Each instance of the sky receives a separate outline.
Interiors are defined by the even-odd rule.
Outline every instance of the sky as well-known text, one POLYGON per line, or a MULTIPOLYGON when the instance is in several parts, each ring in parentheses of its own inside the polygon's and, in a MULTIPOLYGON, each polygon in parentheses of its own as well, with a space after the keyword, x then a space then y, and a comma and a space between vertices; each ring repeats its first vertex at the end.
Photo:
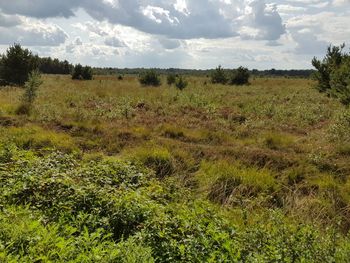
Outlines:
POLYGON ((116 67, 123 68, 146 67, 203 69, 214 68, 219 65, 228 68, 243 66, 253 69, 304 69, 311 68, 311 60, 314 56, 323 57, 329 44, 337 45, 348 42, 350 47, 350 0, 277 0, 273 1, 261 0, 78 0, 0 0, 0 52, 4 53, 10 44, 18 43, 41 56, 49 56, 76 63, 100 67, 116 67))

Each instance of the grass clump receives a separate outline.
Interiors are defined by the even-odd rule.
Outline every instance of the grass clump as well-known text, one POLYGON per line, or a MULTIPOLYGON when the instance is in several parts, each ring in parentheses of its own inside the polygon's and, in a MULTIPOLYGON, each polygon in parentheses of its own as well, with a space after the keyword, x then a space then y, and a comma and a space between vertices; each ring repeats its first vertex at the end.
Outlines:
POLYGON ((238 164, 232 164, 225 161, 218 162, 203 162, 198 173, 198 180, 207 193, 210 200, 223 204, 229 204, 235 202, 240 196, 251 197, 255 197, 261 194, 271 194, 276 190, 278 186, 272 174, 267 170, 260 170, 253 168, 248 168, 238 164))
POLYGON ((174 163, 173 158, 170 153, 167 149, 150 146, 151 147, 143 147, 137 148, 132 150, 131 154, 129 154, 132 159, 140 163, 153 170, 158 178, 164 178, 170 175, 174 172, 174 163))
POLYGON ((70 152, 80 152, 76 145, 74 141, 70 136, 66 134, 44 129, 40 127, 32 125, 21 127, 12 127, 5 129, 0 129, 7 133, 0 140, 6 143, 10 142, 14 143, 19 147, 23 149, 47 150, 58 150, 69 153, 70 152))
POLYGON ((264 145, 268 148, 274 150, 281 150, 285 149, 289 147, 294 143, 291 137, 285 135, 274 133, 269 133, 265 136, 264 141, 264 145))

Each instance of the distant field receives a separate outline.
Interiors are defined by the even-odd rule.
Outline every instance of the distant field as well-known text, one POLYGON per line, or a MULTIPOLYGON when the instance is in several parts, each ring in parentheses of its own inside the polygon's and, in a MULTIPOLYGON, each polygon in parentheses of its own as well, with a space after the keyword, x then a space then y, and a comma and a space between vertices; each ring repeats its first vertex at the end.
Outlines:
POLYGON ((254 78, 249 86, 227 86, 211 84, 209 79, 202 77, 186 77, 190 84, 183 92, 164 84, 160 87, 142 87, 134 75, 120 80, 113 76, 98 76, 92 81, 73 81, 67 76, 46 75, 30 116, 16 114, 23 89, 10 87, 0 88, 0 211, 7 211, 0 216, 0 260, 33 260, 36 255, 42 255, 42 260, 79 260, 86 256, 87 262, 122 262, 122 257, 133 263, 133 256, 147 262, 172 262, 176 261, 199 262, 335 262, 347 262, 350 256, 350 244, 346 236, 350 228, 350 112, 336 100, 315 91, 312 80, 292 78, 254 78), (97 251, 88 250, 78 258, 68 258, 85 246, 96 247, 97 251), (55 251, 63 256, 48 255, 46 251, 55 251), (35 225, 29 231, 25 222, 35 225), (76 247, 67 252, 72 241, 76 247), (13 224, 19 225, 18 231, 13 229, 13 224), (30 238, 23 241, 21 236, 30 238))

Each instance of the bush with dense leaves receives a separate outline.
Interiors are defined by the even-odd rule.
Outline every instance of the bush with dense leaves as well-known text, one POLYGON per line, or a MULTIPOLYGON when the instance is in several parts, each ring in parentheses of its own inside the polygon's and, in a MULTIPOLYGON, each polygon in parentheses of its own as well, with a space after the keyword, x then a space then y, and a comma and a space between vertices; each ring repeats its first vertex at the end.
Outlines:
POLYGON ((344 52, 345 44, 340 46, 330 46, 328 47, 326 56, 321 60, 314 58, 312 61, 313 66, 318 70, 314 75, 317 82, 316 88, 321 92, 327 93, 329 95, 337 98, 345 105, 350 105, 350 54, 344 52))
POLYGON ((170 86, 174 84, 175 84, 177 76, 174 74, 171 74, 167 75, 167 84, 170 86))
POLYGON ((214 84, 226 84, 228 80, 225 70, 219 65, 212 73, 211 76, 211 82, 214 84))
POLYGON ((149 70, 145 72, 141 74, 140 74, 139 78, 139 82, 144 86, 160 86, 161 84, 160 76, 159 75, 156 71, 152 70, 149 70))
POLYGON ((188 82, 181 76, 180 76, 176 79, 175 83, 175 87, 179 90, 182 91, 184 89, 188 86, 188 82))
MULTIPOLYGON (((156 180, 148 170, 123 161, 109 159, 89 160, 74 154, 64 154, 54 151, 43 156, 29 150, 22 150, 9 142, 0 146, 0 262, 7 262, 347 262, 350 255, 350 240, 334 233, 332 228, 326 229, 321 233, 311 226, 289 222, 286 217, 277 211, 269 211, 250 225, 237 227, 232 217, 227 217, 216 206, 196 196, 196 200, 188 191, 169 181, 163 182, 156 180)), ((241 180, 246 180, 244 175, 241 180)))
POLYGON ((80 64, 76 64, 78 65, 75 65, 72 75, 72 79, 79 80, 92 80, 93 76, 93 72, 91 67, 87 66, 84 67, 80 64))
POLYGON ((7 49, 6 54, 1 55, 0 78, 0 82, 3 84, 23 86, 28 79, 29 73, 37 68, 38 62, 32 54, 28 49, 23 49, 20 44, 15 44, 7 49))
POLYGON ((250 74, 248 69, 243 67, 239 67, 238 69, 233 70, 232 75, 230 80, 230 84, 233 85, 244 85, 249 84, 249 80, 250 74))

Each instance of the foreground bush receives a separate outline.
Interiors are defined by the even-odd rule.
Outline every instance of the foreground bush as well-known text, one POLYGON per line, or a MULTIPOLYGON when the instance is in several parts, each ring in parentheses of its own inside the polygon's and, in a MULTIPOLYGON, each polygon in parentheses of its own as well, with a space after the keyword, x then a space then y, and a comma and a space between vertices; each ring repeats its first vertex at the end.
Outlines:
POLYGON ((159 86, 161 85, 161 81, 159 75, 156 71, 153 70, 149 70, 143 73, 139 76, 139 82, 144 86, 159 86))
MULTIPOLYGON (((334 234, 331 228, 320 233, 314 227, 302 224, 291 223, 277 211, 269 211, 251 225, 238 227, 234 225, 234 218, 226 217, 211 203, 199 199, 195 200, 188 192, 168 182, 166 184, 152 178, 152 174, 146 170, 122 161, 108 160, 98 160, 94 161, 82 160, 79 156, 63 154, 55 152, 44 156, 38 156, 33 152, 20 150, 15 145, 11 147, 0 145, 0 262, 176 262, 347 262, 350 255, 349 239, 334 234)), ((232 175, 244 184, 252 186, 257 191, 269 190, 274 183, 267 173, 259 175, 259 171, 252 171, 246 174, 232 175)), ((208 167, 208 171, 214 176, 216 168, 208 167)), ((238 169, 226 167, 241 174, 238 169)))
POLYGON ((345 105, 350 105, 350 54, 343 52, 345 45, 338 46, 328 46, 327 53, 324 59, 319 61, 316 57, 312 60, 312 64, 317 70, 314 76, 318 83, 317 84, 316 88, 321 92, 327 93, 329 95, 337 98, 345 105))

